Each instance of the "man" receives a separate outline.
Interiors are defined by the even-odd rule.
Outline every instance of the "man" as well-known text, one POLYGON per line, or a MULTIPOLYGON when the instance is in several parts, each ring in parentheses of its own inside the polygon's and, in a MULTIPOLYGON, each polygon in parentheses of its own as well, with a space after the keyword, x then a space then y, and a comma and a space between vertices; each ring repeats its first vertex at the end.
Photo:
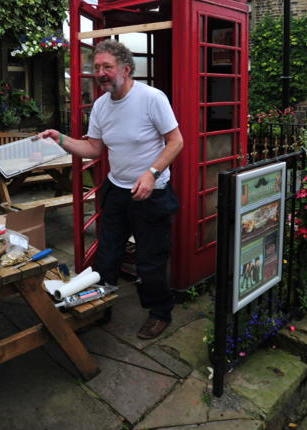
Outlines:
POLYGON ((103 281, 112 284, 116 284, 127 240, 133 234, 136 245, 136 267, 140 282, 137 287, 141 305, 149 310, 149 317, 138 333, 139 338, 150 339, 161 334, 171 321, 171 313, 173 306, 173 298, 167 282, 167 265, 170 243, 170 217, 178 208, 178 203, 169 183, 170 175, 169 166, 182 149, 183 141, 176 119, 166 96, 159 90, 132 79, 135 66, 131 52, 122 44, 114 40, 106 40, 97 44, 94 54, 94 71, 97 81, 104 93, 93 105, 86 140, 78 140, 64 135, 55 130, 47 130, 40 135, 44 137, 51 137, 67 151, 82 157, 92 158, 101 157, 103 145, 107 145, 110 171, 102 189, 103 212, 102 221, 102 230, 95 262, 95 268, 100 274, 103 281))

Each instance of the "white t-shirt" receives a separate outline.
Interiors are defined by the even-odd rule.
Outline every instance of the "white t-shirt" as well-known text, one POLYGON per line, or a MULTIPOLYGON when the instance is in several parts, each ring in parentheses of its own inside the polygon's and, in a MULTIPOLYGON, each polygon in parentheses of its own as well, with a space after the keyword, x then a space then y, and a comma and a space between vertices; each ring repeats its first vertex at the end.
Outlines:
MULTIPOLYGON (((95 101, 90 117, 88 136, 92 138, 102 139, 108 150, 110 169, 108 176, 112 183, 123 188, 132 188, 137 178, 141 176, 153 163, 165 146, 163 135, 176 128, 178 124, 166 95, 162 91, 134 80, 133 86, 123 99, 117 100, 112 100, 109 91, 95 101)), ((156 182, 155 188, 164 188, 170 177, 170 170, 166 168, 156 182)))

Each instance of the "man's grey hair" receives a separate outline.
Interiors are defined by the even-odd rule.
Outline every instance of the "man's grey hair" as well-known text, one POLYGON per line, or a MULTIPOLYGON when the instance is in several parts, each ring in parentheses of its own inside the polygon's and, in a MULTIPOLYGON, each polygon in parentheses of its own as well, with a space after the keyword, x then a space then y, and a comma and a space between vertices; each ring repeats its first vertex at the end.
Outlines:
POLYGON ((115 40, 107 39, 100 42, 96 45, 94 52, 94 56, 101 53, 108 53, 112 55, 116 58, 117 62, 123 65, 129 65, 131 69, 130 75, 133 75, 135 68, 135 64, 133 58, 132 52, 123 44, 115 40))

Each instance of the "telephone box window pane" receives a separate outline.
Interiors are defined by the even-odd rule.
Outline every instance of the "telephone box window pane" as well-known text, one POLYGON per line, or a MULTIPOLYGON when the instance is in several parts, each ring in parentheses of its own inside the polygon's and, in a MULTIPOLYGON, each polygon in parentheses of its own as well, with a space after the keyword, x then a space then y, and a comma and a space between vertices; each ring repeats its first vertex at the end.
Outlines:
POLYGON ((135 68, 134 76, 137 77, 143 77, 147 76, 147 57, 138 57, 134 56, 135 68))
POLYGON ((202 107, 200 107, 199 114, 199 130, 200 132, 204 132, 206 131, 205 128, 206 124, 205 118, 206 112, 206 108, 202 107))
POLYGON ((217 187, 218 183, 218 173, 223 170, 227 170, 232 168, 232 166, 231 162, 222 162, 224 163, 219 163, 208 166, 207 167, 206 188, 210 188, 217 187))
POLYGON ((206 221, 203 239, 203 244, 206 245, 207 245, 215 241, 216 241, 217 233, 217 221, 218 220, 214 219, 207 222, 206 221))
POLYGON ((231 78, 208 77, 208 102, 239 101, 239 91, 237 91, 237 79, 231 78))
POLYGON ((212 160, 221 158, 232 155, 232 134, 219 134, 221 135, 216 135, 208 136, 207 139, 207 158, 208 160, 212 160))
POLYGON ((93 82, 94 81, 90 78, 83 78, 81 81, 82 100, 82 104, 89 104, 93 103, 94 99, 93 82))
POLYGON ((200 36, 200 38, 199 36, 201 42, 206 42, 206 16, 200 16, 199 24, 200 36))
POLYGON ((208 20, 208 42, 210 43, 228 46, 234 46, 234 31, 235 23, 230 21, 209 17, 208 20))
POLYGON ((199 70, 200 68, 200 73, 205 73, 207 69, 207 64, 206 51, 207 53, 206 47, 200 47, 199 60, 199 65, 200 63, 199 70))
POLYGON ((200 103, 205 103, 207 98, 206 96, 207 94, 207 86, 206 88, 207 82, 207 78, 201 77, 200 78, 200 103))
POLYGON ((234 59, 234 50, 225 48, 208 48, 208 63, 209 71, 213 73, 221 73, 228 74, 233 73, 232 66, 234 59))
POLYGON ((120 34, 119 37, 119 41, 124 44, 134 53, 142 53, 147 54, 147 34, 145 33, 129 33, 125 34, 120 34))
POLYGON ((232 105, 227 105, 225 106, 214 106, 208 108, 207 120, 208 126, 208 131, 220 130, 224 130, 232 128, 233 120, 233 112, 234 110, 232 105))
POLYGON ((201 220, 205 218, 215 214, 217 211, 217 191, 214 191, 214 192, 206 194, 207 195, 203 194, 199 196, 199 202, 198 200, 199 205, 198 210, 198 219, 201 220))
POLYGON ((217 201, 218 195, 217 190, 206 195, 206 209, 205 216, 207 217, 216 213, 217 211, 217 201))
MULTIPOLYGON (((80 28, 81 32, 85 32, 92 31, 93 29, 93 21, 89 19, 84 16, 80 16, 80 28)), ((93 45, 93 39, 91 38, 87 39, 82 39, 81 42, 89 45, 93 45)))
POLYGON ((199 188, 198 186, 199 191, 204 191, 205 189, 205 179, 204 175, 205 173, 205 169, 204 167, 200 167, 199 170, 199 188))
POLYGON ((199 249, 200 248, 213 242, 216 240, 217 230, 217 222, 215 218, 214 220, 210 220, 209 222, 199 224, 198 227, 198 239, 197 243, 199 249))
POLYGON ((199 139, 199 152, 198 159, 199 157, 199 162, 204 162, 205 160, 205 146, 206 138, 205 136, 201 136, 199 139))
POLYGON ((82 117, 82 133, 84 136, 87 132, 88 128, 89 119, 91 108, 86 108, 81 111, 82 117))
POLYGON ((82 46, 81 49, 81 73, 85 74, 88 73, 93 73, 93 51, 92 49, 88 47, 82 46))

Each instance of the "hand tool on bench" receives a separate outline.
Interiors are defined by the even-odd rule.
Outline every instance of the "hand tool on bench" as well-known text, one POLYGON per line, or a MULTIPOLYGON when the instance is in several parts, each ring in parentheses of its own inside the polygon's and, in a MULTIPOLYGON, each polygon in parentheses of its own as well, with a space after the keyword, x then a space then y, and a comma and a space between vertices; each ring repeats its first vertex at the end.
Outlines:
POLYGON ((12 266, 16 269, 17 269, 29 263, 30 262, 34 262, 39 260, 49 255, 54 251, 50 248, 46 248, 46 249, 39 252, 28 258, 27 260, 20 263, 14 266, 12 266))

